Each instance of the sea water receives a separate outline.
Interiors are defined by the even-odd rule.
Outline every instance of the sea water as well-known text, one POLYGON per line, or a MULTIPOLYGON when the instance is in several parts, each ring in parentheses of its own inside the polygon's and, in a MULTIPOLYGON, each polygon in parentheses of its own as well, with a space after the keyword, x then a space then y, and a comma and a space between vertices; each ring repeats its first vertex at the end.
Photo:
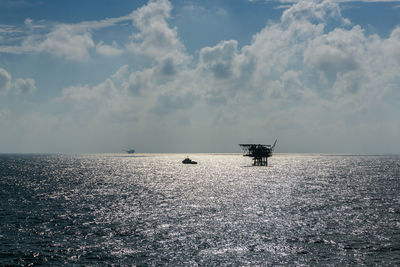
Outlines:
POLYGON ((400 156, 308 155, 278 154, 269 159, 269 167, 251 166, 252 160, 237 154, 190 154, 198 165, 185 165, 181 163, 187 154, 156 154, 126 155, 111 154, 107 155, 0 155, 0 265, 70 265, 197 266, 237 266, 304 265, 343 266, 400 265, 400 156))

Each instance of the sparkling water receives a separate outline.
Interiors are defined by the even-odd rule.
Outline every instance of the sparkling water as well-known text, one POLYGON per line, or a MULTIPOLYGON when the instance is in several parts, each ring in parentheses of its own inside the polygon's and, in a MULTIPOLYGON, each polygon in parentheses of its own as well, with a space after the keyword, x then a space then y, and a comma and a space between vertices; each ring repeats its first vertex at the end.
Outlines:
POLYGON ((60 265, 215 266, 324 265, 338 266, 347 265, 400 265, 400 156, 380 156, 277 154, 270 158, 268 167, 252 167, 252 159, 236 154, 189 154, 190 158, 197 161, 198 165, 185 165, 181 163, 187 154, 145 154, 125 155, 112 154, 108 155, 0 155, 0 265, 60 265))

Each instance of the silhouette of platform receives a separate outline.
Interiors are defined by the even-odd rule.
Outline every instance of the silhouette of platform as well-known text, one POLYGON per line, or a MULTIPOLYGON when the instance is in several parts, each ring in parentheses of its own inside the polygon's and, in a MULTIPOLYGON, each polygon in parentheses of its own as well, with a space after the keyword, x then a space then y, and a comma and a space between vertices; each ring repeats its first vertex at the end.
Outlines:
POLYGON ((277 141, 276 139, 273 145, 253 144, 239 144, 245 154, 243 155, 248 157, 252 157, 254 162, 252 166, 268 166, 268 157, 271 157, 273 153, 277 141))

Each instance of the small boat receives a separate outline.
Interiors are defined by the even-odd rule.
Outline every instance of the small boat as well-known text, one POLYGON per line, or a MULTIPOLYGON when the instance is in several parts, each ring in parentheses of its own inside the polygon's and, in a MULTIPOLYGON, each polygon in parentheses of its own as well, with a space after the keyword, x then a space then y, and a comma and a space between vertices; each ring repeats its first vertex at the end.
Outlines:
POLYGON ((188 158, 186 158, 181 162, 184 164, 197 164, 197 162, 192 160, 188 158))

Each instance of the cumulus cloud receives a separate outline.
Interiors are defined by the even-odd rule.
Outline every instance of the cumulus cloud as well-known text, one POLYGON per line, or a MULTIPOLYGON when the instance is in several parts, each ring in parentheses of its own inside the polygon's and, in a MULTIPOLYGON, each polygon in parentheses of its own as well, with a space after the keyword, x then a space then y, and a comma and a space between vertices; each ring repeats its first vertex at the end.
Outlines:
POLYGON ((7 93, 10 87, 11 83, 11 76, 5 69, 1 68, 0 69, 0 94, 2 94, 7 93))
POLYGON ((100 100, 107 99, 115 95, 117 90, 114 85, 113 81, 109 79, 95 86, 84 85, 78 86, 72 86, 62 89, 62 100, 70 100, 82 103, 91 103, 92 101, 96 101, 100 100))
MULTIPOLYGON (((88 31, 77 30, 73 25, 63 24, 58 25, 51 31, 45 35, 41 34, 36 35, 34 34, 25 36, 22 43, 18 45, 6 45, 0 46, 0 52, 16 54, 31 53, 48 53, 71 60, 81 61, 89 58, 89 50, 95 46, 90 32, 88 31)), ((25 23, 31 23, 29 20, 25 23)))
POLYGON ((118 82, 124 81, 125 78, 128 73, 129 67, 128 65, 123 65, 112 75, 112 79, 118 82))
POLYGON ((26 18, 24 22, 25 25, 30 26, 32 25, 33 21, 31 18, 26 18))
POLYGON ((159 70, 160 74, 170 76, 176 74, 177 70, 173 60, 172 58, 166 58, 161 62, 159 70))
POLYGON ((94 43, 90 32, 76 32, 75 28, 68 25, 59 25, 51 33, 47 34, 46 38, 44 41, 37 44, 33 43, 29 43, 29 39, 27 42, 27 46, 32 46, 36 50, 40 52, 47 52, 73 60, 80 60, 89 58, 89 49, 94 47, 94 43))
POLYGON ((17 78, 14 82, 11 75, 11 73, 10 75, 6 69, 0 68, 0 94, 6 94, 10 91, 14 91, 14 93, 18 95, 23 94, 28 94, 33 92, 36 90, 35 81, 34 79, 30 78, 17 78))
POLYGON ((168 114, 172 111, 181 110, 185 110, 193 106, 198 98, 198 96, 192 92, 188 91, 190 92, 185 92, 178 94, 171 94, 171 92, 166 93, 162 94, 157 97, 157 101, 153 109, 153 112, 160 115, 164 115, 168 114))
POLYGON ((183 63, 188 59, 184 51, 184 47, 178 38, 177 29, 169 27, 167 20, 171 16, 172 4, 167 0, 158 0, 156 1, 151 1, 146 5, 133 12, 134 25, 138 28, 139 32, 132 35, 132 42, 127 45, 127 50, 135 54, 143 54, 148 56, 159 62, 164 60, 167 58, 173 58, 176 63, 183 63))
MULTIPOLYGON (((394 95, 394 88, 400 86, 399 65, 399 50, 394 48, 400 45, 398 28, 394 29, 389 37, 385 38, 375 35, 368 36, 360 26, 351 24, 349 20, 343 17, 337 4, 331 1, 300 1, 284 12, 280 22, 270 23, 261 31, 254 35, 252 43, 235 52, 230 54, 229 60, 223 61, 223 42, 211 48, 204 48, 204 54, 200 53, 200 68, 214 71, 215 81, 222 77, 228 78, 229 82, 219 83, 210 81, 209 77, 205 84, 214 86, 214 90, 209 90, 206 99, 212 100, 232 115, 236 113, 236 119, 242 123, 261 129, 263 120, 267 126, 266 131, 274 129, 284 136, 294 129, 304 138, 318 131, 315 137, 322 140, 324 136, 330 136, 330 132, 333 127, 338 135, 336 140, 346 140, 345 130, 355 125, 368 125, 368 114, 374 113, 374 117, 378 116, 387 117, 381 106, 389 104, 383 100, 389 95, 394 95), (227 97, 226 92, 230 88, 245 88, 237 91, 237 97, 227 97), (229 71, 221 72, 229 75, 217 75, 216 66, 229 71), (244 114, 260 119, 253 124, 244 114), (205 60, 204 55, 213 51, 210 61, 205 60), (236 111, 228 109, 231 104, 236 104, 236 111), (347 124, 343 126, 343 119, 347 124), (264 117, 257 114, 265 114, 264 117)), ((371 130, 376 127, 372 118, 370 122, 371 130)), ((354 128, 353 134, 364 135, 354 128)), ((351 146, 348 142, 344 144, 351 146)))
MULTIPOLYGON (((309 144, 317 151, 346 152, 373 141, 373 134, 365 136, 365 132, 376 133, 378 128, 389 131, 388 136, 394 136, 400 129, 391 122, 398 122, 392 114, 398 109, 400 74, 400 28, 395 28, 389 36, 368 35, 360 26, 351 24, 341 13, 339 4, 334 1, 291 1, 292 5, 284 11, 280 20, 268 23, 260 32, 255 33, 251 42, 239 48, 237 40, 227 40, 200 50, 196 59, 187 54, 184 46, 178 37, 178 29, 170 27, 167 20, 171 17, 172 4, 166 0, 151 1, 129 15, 138 31, 126 46, 120 45, 132 53, 151 58, 151 64, 122 66, 116 73, 102 82, 94 85, 77 85, 64 88, 58 103, 75 104, 81 107, 79 116, 85 117, 82 109, 88 110, 86 119, 101 118, 102 125, 127 118, 144 139, 152 135, 153 140, 170 132, 172 136, 182 129, 182 136, 187 136, 191 131, 205 138, 203 145, 209 140, 222 140, 221 135, 229 136, 230 143, 249 138, 264 142, 266 136, 277 136, 284 140, 289 151, 307 151, 309 144)), ((89 56, 91 49, 95 48, 97 53, 114 57, 123 51, 117 44, 108 45, 101 41, 94 45, 91 30, 99 26, 87 24, 80 29, 57 28, 37 45, 46 45, 48 50, 67 58, 77 60, 67 48, 62 47, 63 37, 56 35, 57 30, 77 39, 66 41, 66 46, 80 46, 80 50, 74 52, 84 58, 89 56)), ((9 90, 11 77, 5 70, 0 69, 0 89, 9 90)))
POLYGON ((101 55, 106 56, 112 57, 113 56, 118 56, 122 54, 123 52, 123 50, 119 48, 116 42, 113 42, 112 45, 107 45, 102 41, 96 45, 96 52, 101 55))
POLYGON ((145 43, 150 45, 151 49, 145 52, 159 59, 159 66, 131 73, 127 87, 136 96, 147 90, 159 91, 160 95, 156 99, 156 111, 164 111, 173 106, 190 109, 191 105, 185 106, 181 103, 192 103, 188 95, 186 101, 182 101, 171 92, 189 89, 197 91, 196 103, 202 99, 205 103, 222 109, 232 104, 238 107, 249 103, 271 114, 279 114, 278 110, 282 108, 297 111, 293 114, 301 114, 298 110, 308 107, 310 101, 318 103, 315 108, 324 108, 327 114, 332 107, 343 108, 343 113, 355 114, 363 108, 377 106, 373 102, 383 97, 385 91, 376 88, 388 88, 388 84, 398 83, 398 74, 393 71, 398 65, 398 50, 394 48, 399 44, 397 28, 385 39, 375 35, 368 37, 360 26, 350 24, 349 20, 343 17, 337 3, 330 1, 300 1, 284 12, 280 22, 270 23, 261 31, 254 35, 252 42, 239 50, 236 40, 223 41, 212 47, 205 47, 200 50, 198 63, 192 68, 187 68, 171 80, 161 80, 160 74, 177 74, 173 58, 167 58, 153 51, 152 43, 157 27, 152 24, 162 25, 165 33, 171 33, 163 40, 176 40, 167 42, 166 49, 162 54, 184 51, 181 47, 175 32, 169 29, 166 19, 170 16, 171 6, 167 1, 157 1, 157 6, 154 1, 134 13, 136 25, 142 30, 135 36, 143 42, 136 43, 138 49, 145 43), (165 87, 173 88, 165 94, 165 87))
MULTIPOLYGON (((79 110, 79 114, 83 115, 86 111, 89 116, 108 117, 106 118, 117 117, 120 121, 124 116, 135 117, 130 112, 134 113, 132 109, 132 105, 135 101, 127 90, 128 66, 124 65, 115 72, 111 77, 104 80, 104 81, 94 85, 88 84, 71 86, 63 88, 61 96, 55 99, 55 102, 59 104, 64 104, 69 108, 73 106, 79 110), (128 112, 125 114, 121 112, 128 112)), ((137 100, 141 103, 145 102, 142 100, 137 100)))
POLYGON ((19 78, 14 82, 14 86, 17 94, 26 94, 34 92, 36 90, 35 81, 31 78, 21 79, 23 78, 19 78))
POLYGON ((318 22, 325 21, 331 19, 340 19, 344 23, 348 25, 349 21, 340 16, 340 10, 339 6, 332 1, 309 1, 303 0, 299 1, 288 9, 283 12, 281 19, 283 23, 291 23, 295 21, 307 20, 311 22, 318 22))
POLYGON ((320 70, 324 72, 332 72, 336 73, 342 71, 347 71, 356 69, 358 64, 353 56, 342 49, 334 46, 326 45, 318 45, 316 46, 312 45, 306 49, 305 62, 315 69, 320 70))
POLYGON ((123 51, 114 43, 108 46, 101 41, 95 46, 92 35, 97 30, 117 25, 122 22, 132 20, 132 14, 114 18, 109 18, 97 21, 86 21, 75 24, 68 24, 60 23, 53 25, 41 25, 35 24, 31 18, 24 19, 25 28, 7 27, 7 32, 0 27, 0 33, 14 33, 18 32, 20 36, 12 45, 0 45, 0 52, 17 54, 30 53, 48 53, 71 60, 78 61, 87 60, 90 56, 90 51, 96 48, 96 52, 105 56, 115 56, 120 55, 123 51), (23 41, 18 43, 19 39, 23 41))
MULTIPOLYGON (((69 24, 61 23, 53 25, 35 25, 30 17, 25 20, 25 28, 17 28, 13 26, 0 25, 0 32, 15 34, 17 32, 21 35, 18 40, 8 45, 0 45, 0 52, 5 53, 21 54, 26 53, 49 53, 69 60, 80 61, 89 59, 92 51, 103 56, 119 56, 126 50, 134 54, 147 56, 159 63, 163 61, 169 64, 173 63, 176 65, 187 63, 189 57, 184 53, 185 48, 178 37, 177 29, 170 27, 167 22, 171 15, 172 5, 168 0, 155 0, 125 16, 113 18, 109 18, 97 21, 86 21, 75 24, 69 24), (121 48, 114 41, 111 45, 99 40, 96 46, 93 36, 96 34, 96 31, 104 28, 115 26, 126 21, 132 21, 134 26, 138 31, 132 34, 130 43, 121 48), (18 44, 19 40, 23 40, 18 44)), ((169 67, 177 68, 170 65, 169 67)))
POLYGON ((203 48, 200 52, 200 64, 207 70, 211 71, 217 79, 223 78, 231 77, 233 70, 233 61, 237 55, 237 41, 233 40, 225 41, 213 47, 207 47, 203 48))
POLYGON ((152 84, 154 83, 154 79, 153 77, 154 73, 154 69, 146 69, 148 70, 141 71, 137 71, 130 74, 128 82, 126 84, 127 91, 136 96, 142 95, 142 93, 150 89, 152 84))

